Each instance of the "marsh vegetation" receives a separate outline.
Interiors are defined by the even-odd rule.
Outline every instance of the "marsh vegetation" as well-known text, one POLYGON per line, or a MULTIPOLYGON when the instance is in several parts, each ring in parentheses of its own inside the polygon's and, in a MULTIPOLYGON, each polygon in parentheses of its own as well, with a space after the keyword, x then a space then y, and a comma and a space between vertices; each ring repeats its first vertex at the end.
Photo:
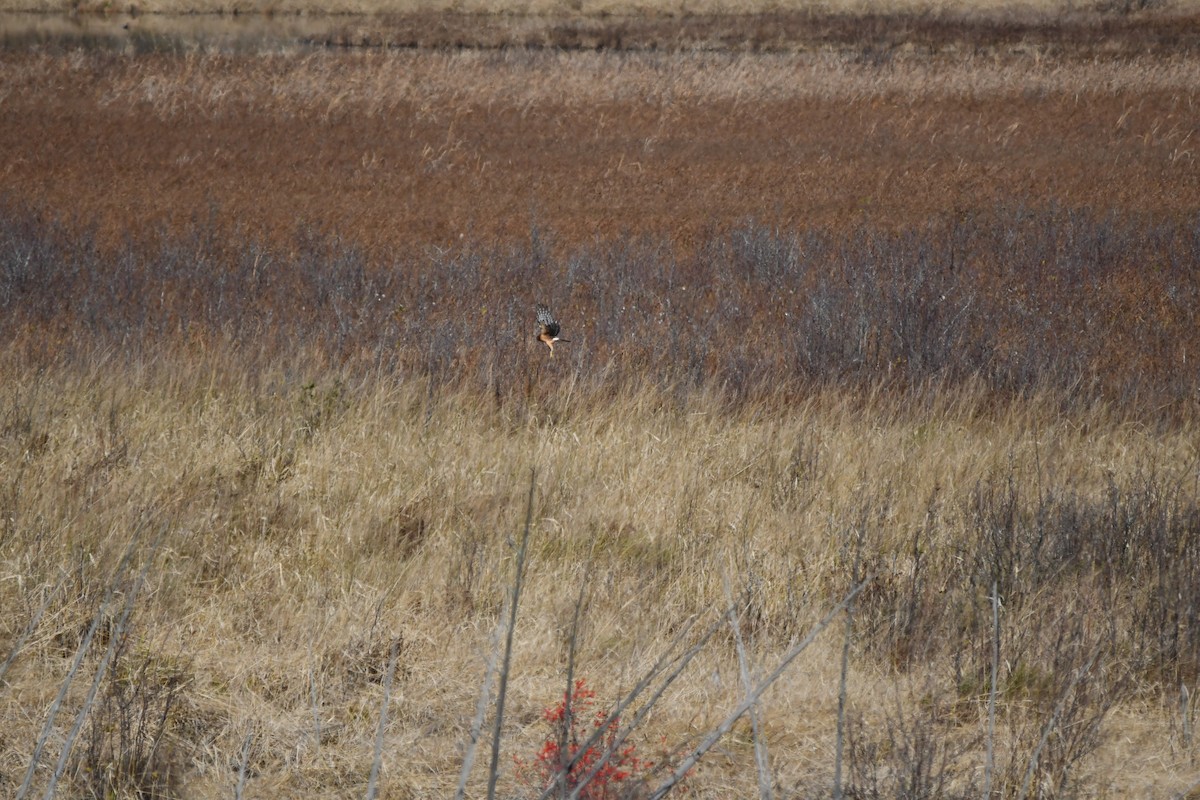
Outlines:
MULTIPOLYGON (((60 796, 357 796, 428 797, 454 794, 512 592, 521 535, 528 531, 501 734, 500 795, 531 794, 520 767, 557 742, 545 719, 576 676, 605 708, 639 682, 671 642, 701 646, 635 730, 636 765, 655 786, 862 580, 861 591, 687 777, 692 796, 888 798, 1170 796, 1195 780, 1194 693, 1200 671, 1199 269, 1194 129, 1200 62, 1186 41, 1113 52, 1040 31, 972 49, 613 50, 553 49, 146 53, 37 47, 0 53, 0 144, 10 156, 0 176, 0 602, 0 793, 58 783, 60 796), (533 337, 533 303, 549 303, 569 340, 550 359, 533 337)), ((465 780, 469 796, 486 793, 489 760, 480 756, 465 780)), ((1113 41, 1142 36, 1137 15, 1113 41)))

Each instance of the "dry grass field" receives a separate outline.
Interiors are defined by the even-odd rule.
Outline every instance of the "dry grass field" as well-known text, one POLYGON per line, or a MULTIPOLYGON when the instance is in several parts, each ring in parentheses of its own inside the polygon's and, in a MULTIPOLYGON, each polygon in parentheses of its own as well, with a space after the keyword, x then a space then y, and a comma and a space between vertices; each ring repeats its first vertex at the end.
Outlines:
POLYGON ((1200 679, 1200 181, 1194 148, 1200 83, 1197 18, 1172 8, 1125 15, 1097 10, 1043 18, 825 16, 525 28, 460 17, 398 18, 330 35, 341 47, 190 47, 147 36, 110 46, 10 41, 0 61, 0 627, 0 794, 75 797, 453 797, 465 770, 465 796, 539 797, 536 758, 556 737, 544 714, 582 677, 605 708, 654 675, 621 719, 643 764, 582 797, 649 796, 862 579, 862 589, 700 761, 678 790, 698 798, 1124 798, 1192 796, 1199 777, 1195 690, 1200 679), (570 340, 550 353, 533 339, 533 303, 550 303, 570 340), (489 767, 506 629, 512 633, 496 772, 489 767), (665 653, 679 673, 651 671, 665 653))
MULTIPOLYGON (((511 49, 386 49, 274 53, 250 57, 197 52, 167 55, 93 52, 0 54, 5 77, 0 146, 8 154, 0 187, 20 198, 82 219, 106 235, 166 224, 176 228, 214 213, 247 226, 251 235, 290 238, 301 225, 346 237, 363 247, 459 244, 464 239, 521 241, 537 226, 568 247, 623 235, 664 237, 693 251, 711 232, 749 221, 786 228, 918 225, 1017 204, 1176 218, 1199 207, 1192 100, 1200 74, 1192 54, 1200 40, 1200 16, 1114 28, 1108 16, 1059 43, 1005 39, 1007 27, 912 32, 920 47, 879 40, 872 25, 855 46, 852 29, 827 32, 829 43, 799 52, 511 49), (275 191, 286 192, 286 202, 263 203, 275 191)), ((758 31, 745 20, 740 40, 773 35, 793 44, 809 29, 758 31)), ((431 24, 424 40, 405 29, 394 34, 401 43, 454 44, 431 24)), ((373 37, 350 31, 352 42, 373 37)))

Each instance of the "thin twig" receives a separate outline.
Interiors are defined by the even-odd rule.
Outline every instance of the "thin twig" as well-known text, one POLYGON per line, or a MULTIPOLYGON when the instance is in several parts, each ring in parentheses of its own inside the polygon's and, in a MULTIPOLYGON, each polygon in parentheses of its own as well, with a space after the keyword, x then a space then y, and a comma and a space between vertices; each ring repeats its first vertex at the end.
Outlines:
MULTIPOLYGON (((568 772, 598 741, 614 720, 619 720, 626 710, 671 662, 675 661, 675 668, 651 697, 634 716, 633 720, 615 736, 604 753, 598 758, 591 771, 576 785, 575 792, 580 792, 607 762, 611 755, 637 726, 667 688, 706 644, 723 624, 723 618, 717 618, 692 648, 681 656, 671 657, 676 647, 686 636, 701 615, 695 615, 684 624, 656 662, 608 715, 596 725, 593 732, 578 749, 576 754, 567 765, 568 772)), ((559 774, 537 799, 547 800, 564 777, 559 774)))
POLYGON ((1192 707, 1190 697, 1190 693, 1185 683, 1181 683, 1180 702, 1181 732, 1181 737, 1184 747, 1190 749, 1193 737, 1192 730, 1192 707))
POLYGON ((310 697, 314 729, 314 751, 318 759, 320 759, 321 735, 321 728, 316 681, 316 673, 313 656, 313 639, 309 640, 308 646, 309 666, 308 664, 310 697))
POLYGON ((59 691, 49 709, 41 732, 35 744, 25 776, 16 796, 16 800, 22 800, 30 790, 36 769, 40 761, 42 753, 52 732, 57 715, 89 649, 93 639, 103 620, 109 605, 140 539, 140 535, 143 528, 139 527, 132 537, 108 584, 104 596, 93 617, 92 623, 78 647, 71 668, 64 679, 59 691))
POLYGON ((24 646, 29 637, 37 627, 41 618, 58 592, 65 582, 65 575, 62 575, 54 586, 46 596, 43 602, 28 624, 25 629, 13 644, 5 661, 0 667, 0 683, 1 685, 8 670, 24 646))
POLYGON ((255 735, 254 731, 250 731, 244 739, 238 773, 238 779, 235 788, 235 800, 243 800, 243 797, 247 775, 247 766, 255 735))
POLYGON ((110 635, 107 648, 97 668, 87 695, 64 742, 56 765, 43 796, 44 800, 51 800, 55 794, 57 785, 66 767, 73 745, 94 702, 117 647, 123 641, 129 619, 149 569, 155 558, 158 548, 167 529, 165 524, 156 537, 149 554, 127 598, 121 617, 110 635))
POLYGON ((507 608, 502 611, 492 634, 492 648, 486 664, 485 674, 477 702, 475 715, 469 734, 469 741, 465 753, 459 781, 454 800, 465 800, 466 786, 473 764, 478 743, 486 715, 490 693, 496 670, 496 666, 507 608))
MULTIPOLYGON (((638 728, 643 720, 650 712, 666 690, 678 677, 697 654, 705 647, 712 637, 723 625, 723 617, 718 617, 697 643, 679 658, 674 668, 634 715, 632 720, 620 729, 591 768, 576 785, 568 800, 576 800, 595 777, 608 763, 614 753, 620 748, 631 733, 638 728)), ((624 711, 651 682, 653 675, 648 674, 645 680, 638 685, 617 708, 596 725, 593 733, 580 748, 572 761, 571 766, 588 753, 613 722, 619 720, 624 711)))
POLYGON ((1200 788, 1200 780, 1197 780, 1181 792, 1172 795, 1171 800, 1188 800, 1193 797, 1195 792, 1200 788))
POLYGON ((388 710, 398 651, 398 642, 394 640, 391 645, 389 659, 385 681, 378 728, 375 743, 373 759, 366 796, 366 800, 374 800, 376 794, 378 777, 380 772, 382 760, 384 740, 388 714, 388 710))
POLYGON ((492 744, 491 759, 488 776, 487 800, 494 800, 499 773, 499 761, 503 716, 511 664, 514 635, 520 592, 522 587, 527 547, 532 521, 534 495, 536 483, 536 469, 531 469, 530 489, 528 494, 526 518, 516 557, 516 567, 509 611, 508 627, 506 631, 504 656, 501 662, 492 744))
POLYGON ((1100 654, 1101 649, 1097 648, 1085 666, 1074 674, 1071 681, 1060 696, 1052 714, 1044 727, 1038 743, 1032 755, 1026 771, 1021 791, 1018 795, 1018 800, 1023 800, 1028 794, 1041 753, 1057 723, 1059 717, 1068 699, 1075 687, 1091 670, 1100 654))
MULTIPOLYGON (((580 588, 575 607, 568 645, 567 673, 566 678, 566 692, 564 696, 564 714, 558 734, 558 755, 560 776, 566 776, 568 771, 569 751, 568 739, 573 730, 573 711, 575 662, 579 622, 587 585, 587 579, 580 582, 580 588)), ((561 780, 562 796, 566 796, 569 783, 565 780, 561 780)))
MULTIPOLYGON (((845 722, 849 661, 853 635, 853 602, 846 604, 845 631, 841 656, 836 725, 833 800, 843 800, 843 769, 845 738, 845 722)), ((855 539, 855 550, 852 574, 854 580, 858 579, 861 566, 861 532, 855 539)))
POLYGON ((847 691, 849 657, 853 632, 852 621, 852 616, 848 611, 845 621, 845 629, 841 657, 836 724, 835 745, 834 781, 832 800, 843 800, 843 766, 845 742, 845 715, 847 691))
MULTIPOLYGON (((760 727, 756 704, 749 709, 751 723, 760 800, 772 800, 772 785, 766 741, 760 727)), ((733 601, 728 575, 726 572, 722 577, 728 608, 727 614, 734 637, 735 647, 738 658, 740 676, 744 691, 748 696, 752 690, 751 678, 748 663, 748 659, 740 629, 738 614, 733 601)))
POLYGON ((790 664, 829 624, 873 578, 873 575, 860 582, 832 609, 813 627, 803 640, 788 652, 773 672, 769 674, 743 702, 703 741, 650 796, 649 800, 658 800, 671 791, 703 757, 732 727, 737 721, 783 673, 790 664))
POLYGON ((992 650, 991 679, 989 690, 988 713, 988 723, 983 793, 983 799, 987 800, 991 795, 994 765, 995 722, 1000 645, 1000 624, 999 617, 1000 601, 998 591, 998 584, 994 579, 992 588, 993 634, 992 650))

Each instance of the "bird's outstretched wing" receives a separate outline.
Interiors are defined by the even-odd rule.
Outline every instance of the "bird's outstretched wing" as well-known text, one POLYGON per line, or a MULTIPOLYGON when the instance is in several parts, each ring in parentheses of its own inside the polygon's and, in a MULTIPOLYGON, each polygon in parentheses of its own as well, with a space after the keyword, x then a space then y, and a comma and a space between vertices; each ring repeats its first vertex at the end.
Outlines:
POLYGON ((535 307, 537 322, 539 326, 539 335, 544 335, 553 338, 558 336, 560 332, 560 325, 546 305, 538 303, 535 307))

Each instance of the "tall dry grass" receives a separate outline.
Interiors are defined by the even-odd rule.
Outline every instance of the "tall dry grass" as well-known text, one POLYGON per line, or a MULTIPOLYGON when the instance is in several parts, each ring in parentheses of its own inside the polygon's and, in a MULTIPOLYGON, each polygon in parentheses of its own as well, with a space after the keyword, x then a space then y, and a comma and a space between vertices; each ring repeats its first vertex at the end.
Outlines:
POLYGON ((351 240, 372 257, 472 241, 522 243, 535 227, 555 232, 548 251, 560 259, 591 244, 627 236, 662 238, 687 255, 713 236, 753 221, 785 231, 820 228, 839 238, 866 229, 909 228, 1025 206, 1038 213, 1057 208, 1180 223, 1200 204, 1193 179, 1197 69, 1187 41, 1172 47, 1169 31, 1153 29, 1122 40, 1115 54, 1051 42, 947 42, 943 50, 838 43, 811 53, 587 52, 516 48, 488 50, 322 50, 316 53, 116 52, 45 47, 0 55, 0 89, 7 113, 0 144, 10 157, 0 177, 0 192, 63 218, 92 224, 107 243, 150 238, 165 228, 177 234, 208 218, 285 246, 306 226, 351 240))
MULTIPOLYGON (((1196 748, 1193 706, 1200 671, 1195 215, 1187 191, 1189 59, 1051 66, 834 58, 811 73, 789 73, 805 60, 513 53, 299 59, 112 55, 105 52, 7 56, 9 185, 29 173, 62 178, 12 131, 99 159, 105 176, 151 161, 199 184, 192 197, 282 211, 292 227, 266 235, 219 204, 180 223, 125 219, 117 237, 75 196, 60 215, 31 189, 0 205, 0 793, 36 792, 58 780, 62 796, 447 796, 459 785, 467 741, 497 719, 479 699, 512 595, 518 538, 531 518, 495 772, 466 770, 466 793, 531 794, 512 757, 530 757, 548 739, 542 712, 560 699, 569 673, 614 700, 639 683, 673 638, 703 647, 633 733, 663 771, 685 765, 723 722, 731 726, 686 782, 697 796, 980 797, 1162 796, 1188 787, 1196 748), (716 108, 737 107, 727 70, 752 72, 754 86, 817 93, 812 125, 843 96, 857 103, 854 129, 961 157, 954 174, 1013 157, 1021 175, 1050 170, 1048 154, 1073 164, 1032 204, 1004 178, 986 184, 1005 202, 946 207, 945 190, 971 184, 921 178, 940 213, 783 224, 689 218, 687 247, 655 222, 623 238, 527 225, 519 237, 457 236, 450 247, 417 225, 396 246, 378 207, 294 174, 295 164, 251 182, 239 168, 265 150, 247 133, 293 122, 298 164, 343 132, 356 160, 356 186, 391 174, 356 149, 366 131, 458 185, 487 124, 460 142, 448 106, 485 107, 490 97, 510 122, 605 100, 642 152, 708 153, 671 135, 716 108), (756 703, 753 718, 729 719, 757 683, 866 575, 843 623, 826 629, 756 703), (371 217, 343 238, 297 220, 294 203, 315 185, 326 224, 335 213, 371 217), (531 303, 550 302, 572 340, 552 359, 532 337, 531 303), (128 132, 127 163, 70 135, 76 121, 128 132), (924 76, 943 76, 931 105, 906 110, 924 76), (1099 127, 1066 124, 1044 109, 1081 108, 1099 127), (1071 95, 1099 75, 1118 87, 1074 100, 1071 95), (1091 153, 1123 148, 1103 170, 1083 172, 1091 153), (241 183, 237 198, 212 191, 211 174, 241 183)), ((826 188, 837 182, 829 152, 853 158, 841 120, 808 145, 826 188)), ((130 215, 145 185, 85 182, 130 215)), ((748 165, 715 144, 699 177, 727 176, 748 165)), ((511 206, 470 186, 482 220, 511 206)), ((885 147, 872 185, 908 155, 885 147)), ((510 174, 533 176, 545 150, 510 174)))
MULTIPOLYGON (((989 751, 993 784, 1003 796, 1057 796, 1104 786, 1119 797, 1182 787, 1193 755, 1190 705, 1177 701, 1200 674, 1199 492, 1192 374, 1146 348, 1087 350, 1071 329, 1096 311, 1088 294, 1062 295, 1064 281, 1120 286, 1127 273, 1077 253, 1157 253, 1178 293, 1190 287, 1189 242, 1177 231, 1070 215, 1004 226, 1017 267, 995 286, 960 280, 949 259, 998 234, 982 224, 833 243, 750 228, 712 241, 700 258, 681 264, 647 241, 579 255, 562 265, 564 293, 553 298, 572 340, 552 361, 532 337, 523 303, 493 295, 548 267, 535 236, 529 250, 457 251, 405 269, 380 270, 343 243, 307 237, 286 252, 219 236, 201 225, 188 237, 112 252, 42 219, 10 210, 3 231, 4 395, 0 411, 4 650, 14 653, 3 698, 5 776, 30 774, 36 790, 61 761, 64 786, 81 795, 144 790, 183 796, 321 794, 445 795, 455 787, 527 505, 529 471, 537 470, 527 571, 516 626, 500 764, 533 753, 545 735, 538 711, 556 700, 567 664, 612 698, 637 683, 670 634, 693 617, 720 619, 733 597, 739 626, 712 639, 646 719, 640 739, 665 764, 676 763, 742 701, 748 675, 763 676, 864 573, 872 577, 854 603, 845 694, 844 789, 859 796, 977 796, 989 751), (997 370, 970 342, 1022 333, 996 320, 1040 307, 1020 374, 997 370), (770 312, 765 285, 796 285, 802 311, 783 336, 744 338, 770 312), (160 543, 121 567, 132 537, 161 530, 160 543), (64 686, 64 713, 47 725, 47 709, 64 686), (997 702, 995 734, 984 734, 988 701, 997 702), (135 599, 127 623, 110 597, 135 599), (65 753, 72 719, 85 725, 65 753)), ((740 721, 688 780, 698 796, 749 794, 761 786, 754 750, 768 744, 768 780, 780 793, 826 791, 832 779, 842 639, 830 628, 756 705, 756 731, 740 721)), ((507 767, 496 775, 505 791, 523 791, 507 767)), ((467 779, 470 793, 488 782, 480 766, 467 779)))
MULTIPOLYGON (((238 781, 242 748, 252 734, 246 796, 290 794, 362 795, 370 770, 390 650, 398 653, 384 742, 380 788, 393 797, 451 793, 524 516, 529 469, 538 468, 528 571, 517 624, 503 761, 536 749, 539 715, 559 690, 578 587, 587 584, 575 669, 611 697, 636 682, 670 633, 692 615, 725 607, 727 580, 739 595, 740 632, 760 675, 849 587, 852 549, 875 577, 857 602, 849 682, 849 782, 891 795, 900 770, 919 770, 928 758, 946 781, 940 796, 965 796, 979 783, 990 664, 991 585, 1002 594, 998 783, 1007 797, 1020 786, 1041 733, 1052 734, 1036 772, 1038 784, 1129 796, 1181 786, 1193 755, 1174 702, 1179 686, 1194 686, 1200 663, 1195 608, 1198 489, 1194 426, 1147 428, 1104 402, 1065 414, 1048 394, 998 406, 975 388, 949 389, 905 402, 830 388, 784 406, 749 403, 733 410, 715 394, 695 393, 683 402, 655 387, 603 396, 574 395, 568 368, 545 365, 538 380, 560 387, 514 417, 478 391, 430 391, 428 380, 387 372, 356 376, 296 355, 247 368, 238 348, 98 356, 90 368, 53 363, 32 371, 6 355, 2 446, 4 647, 10 647, 46 597, 50 604, 5 676, 3 774, 22 773, 48 707, 132 533, 149 525, 166 531, 124 635, 85 742, 68 762, 72 794, 145 786, 113 766, 140 757, 159 789, 191 797, 227 796, 238 781)), ((767 695, 757 713, 781 792, 813 792, 830 781, 841 640, 830 630, 767 695)), ((740 701, 742 686, 732 637, 718 637, 661 702, 647 725, 647 747, 682 751, 740 701)), ((739 728, 689 781, 698 796, 749 795, 756 785, 749 729, 739 728)), ((78 709, 82 679, 67 704, 78 709)))

